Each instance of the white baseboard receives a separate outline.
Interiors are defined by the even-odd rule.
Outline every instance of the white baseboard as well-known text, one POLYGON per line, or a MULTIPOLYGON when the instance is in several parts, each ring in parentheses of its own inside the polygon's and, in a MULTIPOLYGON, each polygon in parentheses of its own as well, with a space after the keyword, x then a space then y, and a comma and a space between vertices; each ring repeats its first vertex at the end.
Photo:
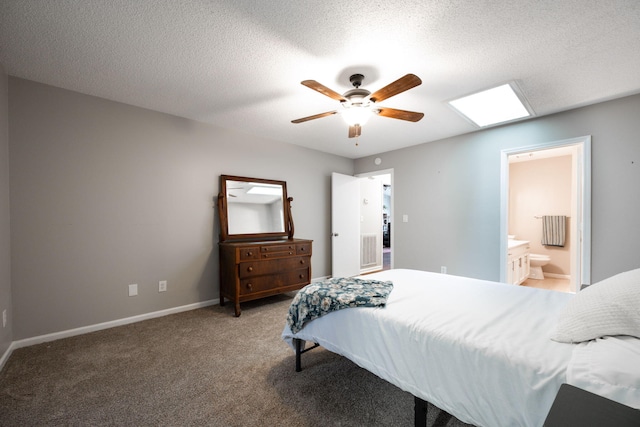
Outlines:
POLYGON ((219 299, 205 301, 167 309, 135 316, 125 318, 97 324, 53 333, 15 341, 11 345, 10 350, 56 340, 120 326, 155 318, 214 305, 219 303, 219 299))
POLYGON ((9 358, 14 348, 14 343, 12 342, 9 346, 7 350, 5 352, 0 358, 0 371, 2 370, 6 362, 9 358))

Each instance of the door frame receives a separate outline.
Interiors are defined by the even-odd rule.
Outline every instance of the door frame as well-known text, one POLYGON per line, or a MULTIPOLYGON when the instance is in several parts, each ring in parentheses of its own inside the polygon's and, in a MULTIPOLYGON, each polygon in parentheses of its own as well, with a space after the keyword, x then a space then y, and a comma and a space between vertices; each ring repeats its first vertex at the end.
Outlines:
POLYGON ((508 159, 510 155, 561 147, 572 146, 578 146, 576 174, 579 180, 579 184, 576 210, 579 215, 577 227, 579 244, 575 255, 576 259, 571 261, 576 262, 579 279, 575 283, 575 288, 571 290, 577 293, 582 285, 587 285, 591 283, 591 135, 556 141, 542 143, 502 150, 501 155, 500 211, 500 282, 506 282, 507 275, 508 229, 509 220, 508 216, 509 198, 509 163, 508 159))

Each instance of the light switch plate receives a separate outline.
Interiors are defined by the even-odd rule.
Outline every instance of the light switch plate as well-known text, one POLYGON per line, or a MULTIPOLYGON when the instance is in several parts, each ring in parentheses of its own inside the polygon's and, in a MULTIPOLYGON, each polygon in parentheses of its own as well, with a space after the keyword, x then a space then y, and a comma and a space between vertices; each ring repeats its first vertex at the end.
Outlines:
POLYGON ((129 296, 137 296, 138 294, 138 285, 136 284, 130 284, 128 288, 129 292, 129 296))

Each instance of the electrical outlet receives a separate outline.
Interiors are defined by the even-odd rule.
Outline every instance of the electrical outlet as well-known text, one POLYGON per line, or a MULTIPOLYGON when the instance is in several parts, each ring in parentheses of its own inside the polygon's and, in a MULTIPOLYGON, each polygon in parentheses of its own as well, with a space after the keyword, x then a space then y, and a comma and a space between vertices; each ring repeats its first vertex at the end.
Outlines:
POLYGON ((130 297, 133 296, 137 296, 138 294, 138 285, 136 284, 130 284, 128 288, 128 294, 130 297))
POLYGON ((2 323, 4 329, 6 327, 7 319, 7 313, 5 308, 2 313, 2 323))
POLYGON ((163 292, 167 291, 167 281, 165 280, 161 281, 159 281, 158 292, 163 292))
POLYGON ((441 273, 443 274, 447 274, 447 267, 445 266, 441 266, 441 273))

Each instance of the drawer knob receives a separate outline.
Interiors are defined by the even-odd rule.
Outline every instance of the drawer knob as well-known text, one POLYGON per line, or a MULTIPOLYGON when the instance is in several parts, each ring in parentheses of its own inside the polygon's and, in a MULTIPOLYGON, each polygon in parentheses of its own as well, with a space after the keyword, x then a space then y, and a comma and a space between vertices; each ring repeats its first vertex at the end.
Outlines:
POLYGON ((247 254, 249 256, 253 256, 253 254, 250 250, 247 254))
POLYGON ((300 249, 301 252, 305 251, 305 249, 306 248, 302 247, 300 249))
POLYGON ((249 266, 247 269, 248 272, 252 272, 254 270, 253 267, 249 266))
POLYGON ((305 263, 305 262, 302 258, 300 261, 300 264, 304 265, 305 263))
POLYGON ((247 289, 252 290, 252 284, 250 283, 247 284, 247 289))
POLYGON ((289 255, 292 255, 293 253, 294 252, 289 252, 289 255))
POLYGON ((304 278, 304 274, 300 274, 299 277, 300 279, 304 278))

